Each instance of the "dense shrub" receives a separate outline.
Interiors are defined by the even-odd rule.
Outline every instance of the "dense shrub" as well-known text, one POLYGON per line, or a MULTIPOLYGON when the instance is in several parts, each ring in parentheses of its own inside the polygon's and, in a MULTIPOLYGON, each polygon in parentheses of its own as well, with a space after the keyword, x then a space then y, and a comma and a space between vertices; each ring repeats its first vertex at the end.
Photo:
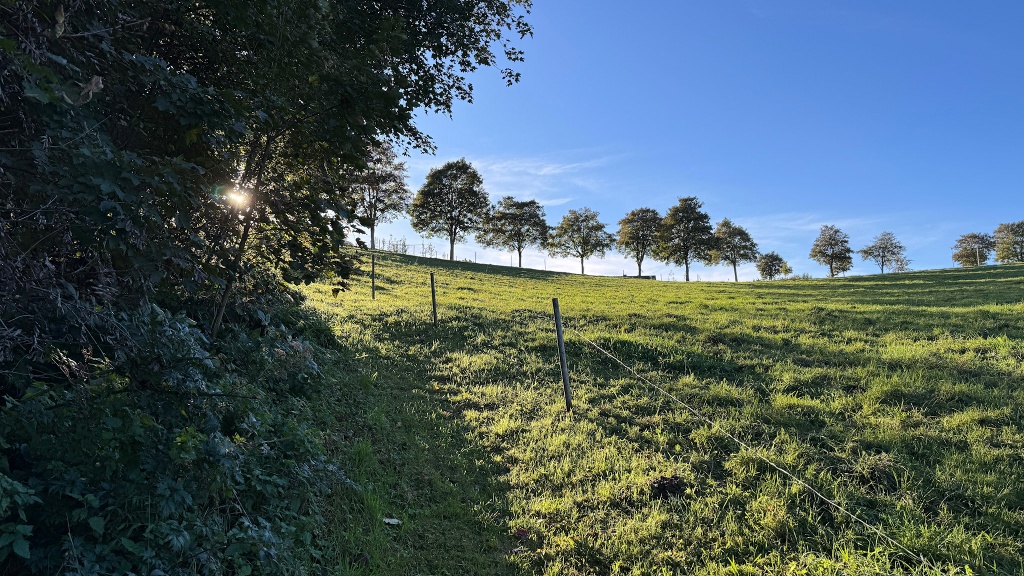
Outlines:
POLYGON ((344 245, 356 222, 339 176, 372 145, 394 139, 429 149, 429 140, 411 121, 418 107, 450 112, 453 101, 471 96, 464 73, 496 62, 492 44, 516 61, 520 54, 503 40, 509 31, 529 33, 512 0, 480 3, 392 3, 385 7, 357 1, 259 0, 132 2, 121 0, 16 0, 0 3, 0 512, 0 573, 298 573, 317 563, 316 506, 324 491, 344 481, 308 428, 306 396, 317 387, 319 351, 300 336, 310 327, 323 342, 330 331, 301 316, 299 296, 281 284, 329 276, 342 281, 354 264, 344 245), (237 204, 228 201, 236 185, 244 193, 237 204))
POLYGON ((317 561, 313 535, 319 521, 315 503, 333 487, 347 483, 344 473, 331 463, 308 424, 309 416, 304 398, 319 384, 318 348, 280 326, 276 313, 258 313, 267 322, 250 330, 232 328, 215 355, 209 355, 206 338, 187 317, 151 305, 147 312, 124 323, 135 328, 136 352, 63 386, 25 380, 15 383, 21 398, 10 399, 0 421, 0 443, 6 457, 0 461, 0 513, 15 520, 0 527, 2 565, 7 573, 26 566, 36 572, 110 573, 127 571, 177 573, 299 573, 317 561))

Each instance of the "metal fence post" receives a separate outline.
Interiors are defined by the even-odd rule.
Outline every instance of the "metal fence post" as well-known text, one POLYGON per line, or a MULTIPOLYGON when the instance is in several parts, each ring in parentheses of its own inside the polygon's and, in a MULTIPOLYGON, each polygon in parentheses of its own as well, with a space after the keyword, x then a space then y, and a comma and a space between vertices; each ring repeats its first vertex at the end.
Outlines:
POLYGON ((571 389, 565 349, 563 329, 558 299, 552 298, 559 357, 567 412, 571 412, 572 408, 572 393, 571 389))
POLYGON ((430 272, 430 277, 431 295, 432 303, 433 325, 436 327, 438 322, 437 317, 437 309, 436 294, 434 273, 430 272))

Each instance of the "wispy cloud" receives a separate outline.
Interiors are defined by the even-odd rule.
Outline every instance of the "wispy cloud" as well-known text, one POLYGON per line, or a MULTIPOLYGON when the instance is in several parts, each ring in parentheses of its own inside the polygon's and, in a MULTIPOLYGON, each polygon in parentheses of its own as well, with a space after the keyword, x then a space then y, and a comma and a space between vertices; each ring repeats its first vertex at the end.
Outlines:
POLYGON ((831 218, 815 213, 788 212, 774 214, 736 218, 736 222, 747 229, 766 252, 772 250, 772 245, 779 245, 808 244, 813 241, 821 227, 825 225, 833 225, 850 234, 860 234, 878 227, 881 222, 880 218, 831 218))
MULTIPOLYGON (((612 157, 599 157, 582 160, 564 161, 535 157, 470 157, 466 159, 482 174, 485 187, 494 200, 504 196, 513 196, 519 199, 534 199, 546 206, 557 206, 566 204, 594 190, 599 184, 588 176, 592 169, 612 162, 612 157)), ((419 157, 407 159, 410 175, 410 186, 414 188, 422 182, 429 170, 455 158, 429 157, 419 157)))

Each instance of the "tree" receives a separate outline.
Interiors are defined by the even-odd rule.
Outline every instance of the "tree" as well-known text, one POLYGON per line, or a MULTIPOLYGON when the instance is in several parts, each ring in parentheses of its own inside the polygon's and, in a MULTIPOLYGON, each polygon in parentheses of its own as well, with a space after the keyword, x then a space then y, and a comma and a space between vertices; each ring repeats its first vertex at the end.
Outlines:
POLYGON ((662 222, 654 255, 658 260, 685 268, 685 280, 690 281, 690 264, 695 261, 705 260, 709 255, 714 243, 713 232, 709 216, 701 210, 703 204, 695 197, 681 197, 677 205, 670 208, 662 222))
POLYGON ((606 231, 606 226, 598 220, 599 214, 588 208, 583 208, 579 210, 569 210, 548 238, 547 246, 550 254, 556 257, 572 257, 580 259, 581 269, 581 274, 585 274, 584 265, 585 260, 593 256, 603 257, 608 250, 612 248, 615 242, 615 237, 606 231))
POLYGON ((412 193, 406 184, 407 172, 405 162, 398 162, 394 150, 389 146, 378 145, 370 148, 364 165, 349 170, 347 174, 349 193, 354 204, 356 216, 370 231, 370 248, 375 249, 375 230, 378 225, 393 221, 396 216, 407 211, 411 201, 412 193))
POLYGON ((963 267, 980 266, 988 262, 995 247, 995 242, 993 236, 985 233, 970 233, 960 236, 953 248, 954 252, 952 256, 953 261, 963 267))
POLYGON ((617 246, 620 252, 634 259, 638 266, 638 277, 642 275, 642 264, 646 256, 656 245, 658 232, 661 226, 662 218, 658 212, 651 208, 641 208, 630 211, 619 223, 620 227, 618 233, 617 246))
POLYGON ((737 266, 741 263, 756 261, 759 255, 758 247, 749 234, 744 228, 736 225, 726 218, 717 224, 714 234, 714 242, 713 247, 707 258, 706 262, 711 265, 724 264, 730 264, 734 272, 734 281, 738 282, 738 275, 737 266))
POLYGON ((792 269, 779 254, 773 251, 762 255, 757 259, 756 266, 762 278, 762 279, 771 281, 777 278, 786 276, 792 273, 792 269))
POLYGON ((491 206, 480 175, 469 162, 463 159, 448 162, 438 168, 431 169, 427 176, 425 184, 420 188, 410 208, 411 223, 414 230, 428 237, 447 237, 450 244, 449 259, 455 261, 454 249, 456 242, 463 240, 469 234, 480 230, 482 223, 489 213, 491 206))
POLYGON ((375 141, 399 141, 429 151, 432 142, 414 124, 420 108, 448 114, 456 102, 472 96, 466 76, 479 67, 522 58, 507 37, 530 33, 520 14, 529 1, 445 2, 387 2, 283 0, 126 2, 119 0, 76 2, 0 2, 0 445, 0 507, 16 531, 0 528, 0 573, 195 571, 273 573, 300 567, 318 554, 312 517, 287 508, 286 502, 308 501, 338 476, 311 444, 301 442, 282 453, 272 441, 282 433, 304 437, 308 425, 274 409, 291 402, 288 388, 315 373, 267 352, 301 349, 296 322, 276 317, 299 298, 280 279, 308 281, 321 270, 347 270, 344 241, 350 223, 336 167, 356 160, 375 141), (213 342, 213 327, 222 319, 239 327, 213 342), (65 514, 71 501, 88 503, 89 513, 65 514), (161 506, 150 506, 154 487, 170 495, 161 506), (247 288, 234 295, 228 286, 238 282, 247 288), (312 465, 300 472, 289 458, 312 465), (7 463, 13 450, 29 456, 7 463), (230 196, 245 200, 236 207, 224 200, 230 196), (275 489, 274 499, 253 482, 275 489), (267 330, 250 331, 260 321, 267 330))
POLYGON ((891 232, 883 232, 873 240, 871 244, 858 251, 863 260, 872 260, 880 267, 880 271, 884 274, 888 265, 892 271, 901 272, 906 270, 910 262, 905 256, 905 248, 891 232))
POLYGON ((1024 221, 1000 224, 995 231, 994 235, 995 253, 995 261, 1002 263, 1015 263, 1024 262, 1024 221))
POLYGON ((849 236, 836 227, 828 224, 821 227, 820 232, 813 245, 810 254, 811 259, 821 264, 829 266, 829 277, 833 277, 852 268, 852 250, 849 245, 849 236))
POLYGON ((512 196, 505 196, 498 203, 496 207, 483 221, 481 232, 477 236, 480 243, 485 246, 517 251, 519 267, 522 267, 522 251, 529 246, 541 246, 545 241, 549 233, 549 227, 546 222, 544 209, 536 200, 518 201, 512 196))

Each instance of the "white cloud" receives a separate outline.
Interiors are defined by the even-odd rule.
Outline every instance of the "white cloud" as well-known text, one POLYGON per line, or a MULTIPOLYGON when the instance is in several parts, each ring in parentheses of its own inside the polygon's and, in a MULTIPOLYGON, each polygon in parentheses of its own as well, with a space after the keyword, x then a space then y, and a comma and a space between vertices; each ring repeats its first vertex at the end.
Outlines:
MULTIPOLYGON (((593 168, 608 164, 612 157, 600 157, 574 161, 562 161, 533 157, 475 157, 467 155, 466 159, 478 170, 483 178, 485 188, 494 200, 504 196, 512 196, 522 200, 534 199, 546 206, 560 206, 571 202, 577 198, 595 190, 600 184, 587 176, 593 168)), ((427 156, 419 156, 405 160, 409 169, 409 185, 414 191, 423 182, 429 170, 455 158, 427 156)))

